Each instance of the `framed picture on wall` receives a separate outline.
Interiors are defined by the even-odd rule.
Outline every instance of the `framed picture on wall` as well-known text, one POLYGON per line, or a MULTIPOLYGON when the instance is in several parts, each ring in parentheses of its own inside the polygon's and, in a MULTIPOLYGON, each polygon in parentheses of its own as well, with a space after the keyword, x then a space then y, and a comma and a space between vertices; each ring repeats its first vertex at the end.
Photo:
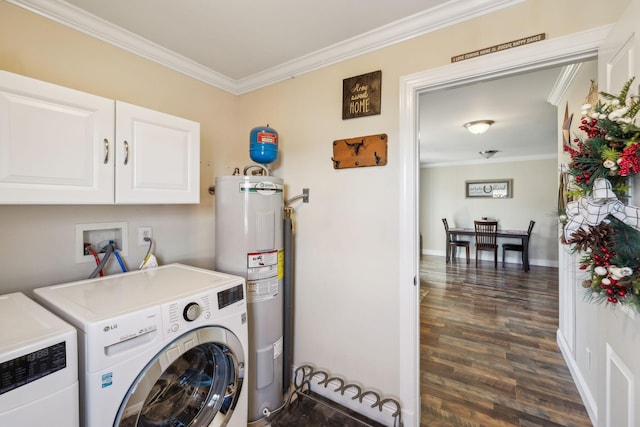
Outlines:
POLYGON ((513 191, 513 179, 500 179, 498 180, 481 180, 465 181, 466 198, 511 198, 513 191))

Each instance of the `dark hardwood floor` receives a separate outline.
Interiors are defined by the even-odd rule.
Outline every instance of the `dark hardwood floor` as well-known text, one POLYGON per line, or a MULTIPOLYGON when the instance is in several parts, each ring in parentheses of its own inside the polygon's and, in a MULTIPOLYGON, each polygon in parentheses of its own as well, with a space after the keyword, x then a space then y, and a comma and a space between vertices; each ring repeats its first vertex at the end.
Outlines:
POLYGON ((473 262, 468 265, 460 258, 455 262, 446 265, 444 257, 426 256, 421 257, 421 290, 428 292, 421 302, 421 425, 427 427, 450 426, 517 426, 521 427, 556 426, 592 426, 556 342, 558 323, 558 269, 534 266, 525 274, 517 263, 495 270, 491 261, 483 261, 476 270, 473 262))

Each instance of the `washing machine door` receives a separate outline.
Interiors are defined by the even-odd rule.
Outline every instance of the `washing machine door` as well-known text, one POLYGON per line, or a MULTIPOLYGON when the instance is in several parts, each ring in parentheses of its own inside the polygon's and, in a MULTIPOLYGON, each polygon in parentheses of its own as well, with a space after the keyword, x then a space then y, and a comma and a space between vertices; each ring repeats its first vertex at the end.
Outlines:
POLYGON ((114 427, 195 427, 222 426, 226 425, 234 410, 241 390, 244 377, 244 352, 238 338, 230 331, 222 327, 208 326, 187 333, 176 339, 155 356, 134 381, 120 407, 114 423, 114 427))

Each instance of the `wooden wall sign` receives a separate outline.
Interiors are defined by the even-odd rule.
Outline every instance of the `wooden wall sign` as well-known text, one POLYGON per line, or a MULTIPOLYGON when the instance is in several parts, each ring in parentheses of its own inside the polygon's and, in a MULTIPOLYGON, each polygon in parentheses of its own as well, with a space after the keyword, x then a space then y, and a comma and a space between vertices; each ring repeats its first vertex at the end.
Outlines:
POLYGON ((343 95, 342 120, 353 118, 380 114, 381 108, 381 70, 349 78, 343 80, 343 95))
POLYGON ((488 54, 494 53, 505 50, 545 40, 546 33, 541 33, 535 35, 503 43, 489 47, 451 57, 451 63, 457 62, 488 54))
POLYGON ((387 134, 380 134, 347 139, 337 140, 333 142, 333 155, 332 160, 335 169, 352 168, 370 166, 379 166, 386 165, 387 161, 387 134))

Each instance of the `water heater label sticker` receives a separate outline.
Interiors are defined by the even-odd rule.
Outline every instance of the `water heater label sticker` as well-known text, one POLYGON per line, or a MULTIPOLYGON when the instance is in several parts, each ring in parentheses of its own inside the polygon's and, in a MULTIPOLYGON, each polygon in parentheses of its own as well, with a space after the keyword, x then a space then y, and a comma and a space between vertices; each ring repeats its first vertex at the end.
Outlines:
POLYGON ((278 262, 278 250, 272 250, 272 251, 253 253, 248 253, 247 264, 250 274, 252 269, 261 269, 266 267, 277 266, 278 262))
POLYGON ((280 249, 279 251, 278 249, 278 265, 277 276, 280 281, 284 278, 284 249, 280 249))
POLYGON ((258 280, 271 278, 276 277, 277 271, 277 265, 271 265, 255 268, 248 268, 247 280, 258 280))
POLYGON ((278 294, 278 279, 274 277, 266 280, 252 281, 247 281, 247 303, 256 303, 266 301, 275 298, 278 294))
POLYGON ((263 195, 282 194, 283 190, 283 185, 275 183, 264 181, 266 182, 244 182, 240 183, 240 193, 258 193, 263 195))
POLYGON ((276 359, 282 354, 283 350, 283 337, 281 336, 274 344, 273 350, 274 354, 274 360, 276 359))
POLYGON ((278 294, 278 276, 280 255, 278 250, 271 250, 271 251, 248 253, 247 256, 247 302, 252 303, 261 302, 275 298, 278 294))

